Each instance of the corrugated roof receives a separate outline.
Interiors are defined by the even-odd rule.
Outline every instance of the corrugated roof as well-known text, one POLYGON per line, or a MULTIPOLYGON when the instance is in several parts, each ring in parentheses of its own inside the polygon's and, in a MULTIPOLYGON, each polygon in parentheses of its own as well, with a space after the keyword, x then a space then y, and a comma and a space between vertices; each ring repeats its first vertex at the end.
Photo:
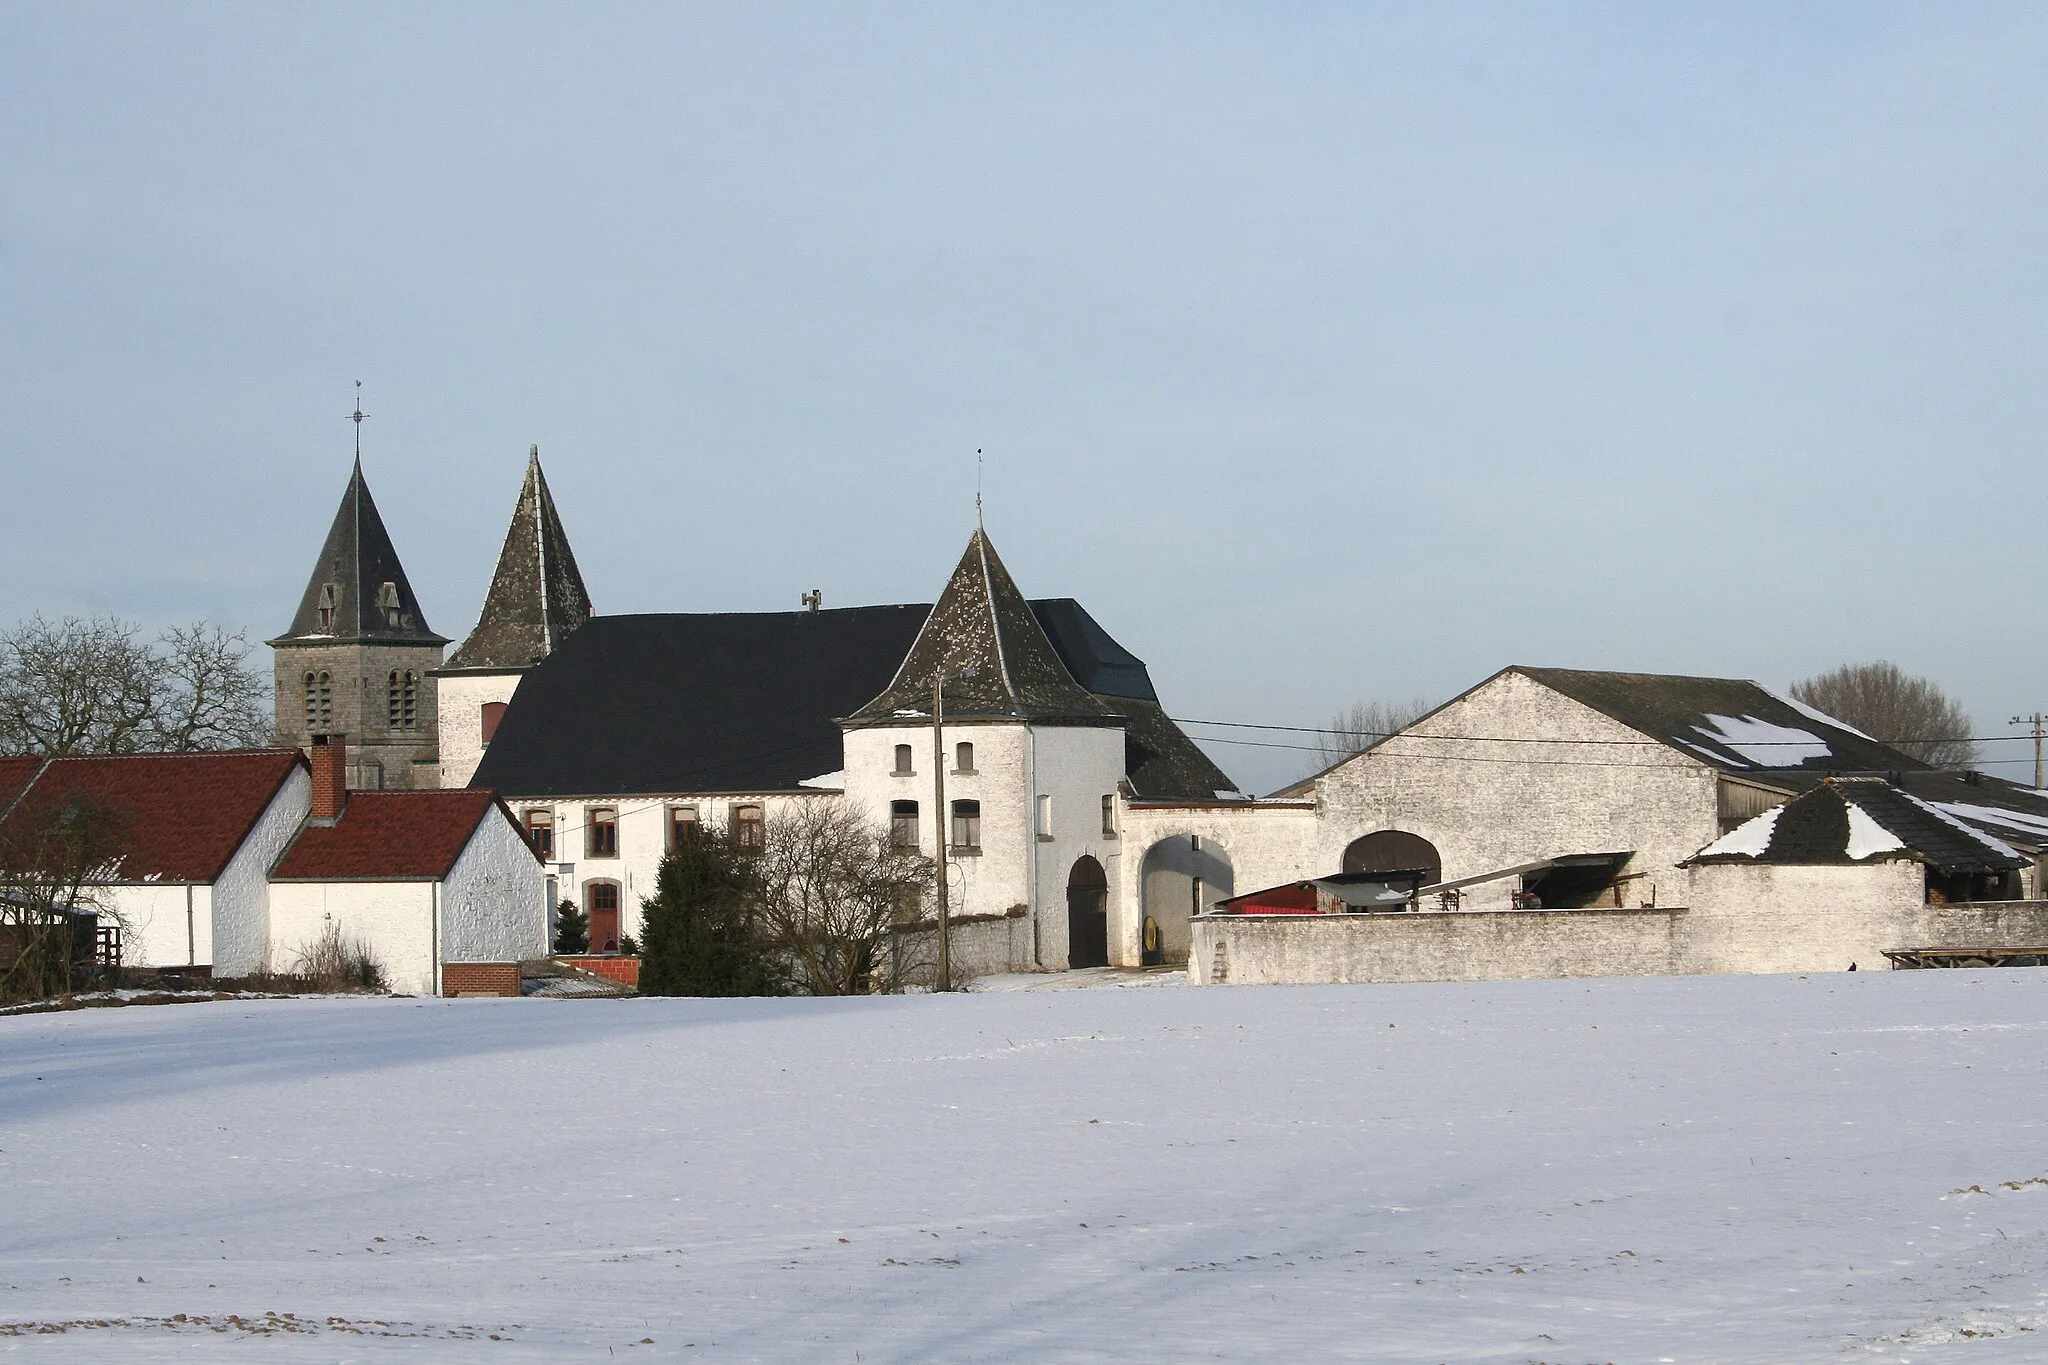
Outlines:
POLYGON ((298 750, 268 749, 194 753, 72 756, 50 759, 1 824, 0 831, 17 830, 83 799, 111 808, 122 824, 126 852, 114 870, 117 881, 211 882, 218 878, 294 769, 306 766, 298 750))
POLYGON ((495 814, 511 822, 512 818, 493 791, 474 789, 416 791, 368 791, 351 793, 339 818, 331 825, 307 824, 272 873, 275 880, 351 881, 392 879, 435 880, 446 876, 483 821, 495 814))

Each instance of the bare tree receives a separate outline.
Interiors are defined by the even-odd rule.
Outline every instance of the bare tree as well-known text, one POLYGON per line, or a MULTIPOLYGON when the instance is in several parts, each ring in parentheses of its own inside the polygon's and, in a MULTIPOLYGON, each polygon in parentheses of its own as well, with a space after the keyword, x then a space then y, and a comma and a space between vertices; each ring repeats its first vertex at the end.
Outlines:
POLYGON ((60 754, 215 749, 266 743, 273 732, 266 711, 267 683, 247 664, 251 648, 244 634, 201 622, 165 630, 152 641, 144 639, 138 626, 112 618, 47 620, 38 615, 0 636, 0 752, 60 754))
POLYGON ((1975 727, 1967 713, 1932 680, 1907 675, 1894 663, 1883 661, 1849 665, 1794 683, 1790 690, 1796 699, 1912 756, 1937 767, 1966 767, 1977 761, 1978 749, 1970 737, 1975 727))
POLYGON ((858 994, 870 990, 883 942, 900 910, 931 887, 934 863, 915 850, 895 847, 886 831, 870 823, 860 812, 836 801, 805 801, 768 820, 758 866, 759 925, 769 940, 794 968, 803 989, 818 995, 858 994))
POLYGON ((1386 737, 1404 728, 1435 708, 1437 704, 1418 694, 1406 702, 1359 701, 1334 716, 1318 735, 1317 742, 1323 766, 1330 766, 1373 747, 1386 737))
POLYGON ((117 864, 125 846, 125 827, 119 817, 103 804, 85 798, 54 806, 28 806, 17 809, 0 829, 0 1001, 41 998, 71 990, 80 961, 90 959, 90 945, 79 942, 80 933, 93 922, 82 917, 96 908, 91 887, 105 880, 117 864))

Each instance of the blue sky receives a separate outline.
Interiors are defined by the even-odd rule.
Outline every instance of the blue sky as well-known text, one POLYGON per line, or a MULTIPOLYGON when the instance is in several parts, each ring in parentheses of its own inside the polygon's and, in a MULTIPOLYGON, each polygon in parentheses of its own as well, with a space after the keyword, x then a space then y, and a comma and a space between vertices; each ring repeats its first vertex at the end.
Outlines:
MULTIPOLYGON (((354 379, 365 381, 365 467, 432 624, 458 638, 473 624, 530 443, 537 442, 600 610, 784 610, 815 585, 832 605, 930 599, 972 528, 976 447, 986 448, 987 525, 1027 593, 1076 596, 1150 665, 1176 715, 1311 724, 1358 697, 1448 696, 1510 662, 1791 679, 1879 655, 1942 681, 1989 732, 2048 701, 2037 626, 2048 401, 2048 11, 2033 5, 1196 6, 62 6, 0 11, 0 383, 13 516, 0 550, 0 616, 109 611, 149 623, 206 615, 264 636, 285 626, 348 472, 354 379)), ((1301 754, 1218 749, 1227 769, 1263 790, 1299 769, 1301 754)))

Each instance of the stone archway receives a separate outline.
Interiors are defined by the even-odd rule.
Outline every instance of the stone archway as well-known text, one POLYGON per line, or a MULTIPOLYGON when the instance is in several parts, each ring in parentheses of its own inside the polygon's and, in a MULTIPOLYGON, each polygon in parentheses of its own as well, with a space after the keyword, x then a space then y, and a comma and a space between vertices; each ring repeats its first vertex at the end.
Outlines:
POLYGON ((1140 865, 1140 936, 1141 960, 1148 964, 1184 964, 1191 948, 1193 915, 1209 910, 1216 902, 1234 894, 1234 868, 1225 850, 1208 837, 1182 834, 1161 839, 1148 848, 1140 865))
POLYGON ((1092 856, 1085 855, 1075 861, 1070 871, 1067 889, 1068 917, 1068 968, 1108 966, 1107 914, 1108 882, 1103 866, 1092 856))
POLYGON ((1356 839, 1344 849, 1341 872, 1348 873, 1420 870, 1427 874, 1423 886, 1441 881, 1441 857, 1434 845, 1419 835, 1397 830, 1382 830, 1356 839))

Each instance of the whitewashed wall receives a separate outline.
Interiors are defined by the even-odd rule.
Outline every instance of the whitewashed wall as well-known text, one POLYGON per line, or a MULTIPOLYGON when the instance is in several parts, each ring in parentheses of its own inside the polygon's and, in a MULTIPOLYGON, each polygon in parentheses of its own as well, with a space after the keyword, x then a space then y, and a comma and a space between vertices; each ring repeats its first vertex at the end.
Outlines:
POLYGON ((1320 867, 1316 861, 1322 836, 1314 801, 1121 803, 1119 808, 1121 857, 1111 878, 1110 953, 1113 964, 1136 966, 1140 961, 1146 854, 1166 840, 1189 836, 1200 836, 1206 853, 1228 863, 1236 895, 1332 870, 1320 867))
POLYGON ((544 871, 518 830, 496 810, 488 811, 446 879, 442 891, 442 961, 447 962, 516 962, 545 956, 548 951, 548 913, 544 871))
POLYGON ((211 957, 216 976, 235 977, 261 970, 270 941, 269 913, 271 892, 270 873, 301 828, 310 811, 311 779, 304 767, 294 767, 216 883, 213 898, 211 957))
MULTIPOLYGON (((1519 674, 1506 672, 1414 728, 1425 734, 1527 737, 1528 742, 1482 744, 1400 735, 1330 771, 1314 783, 1321 814, 1313 861, 1304 876, 1339 871, 1344 847, 1360 836, 1384 829, 1404 830, 1427 839, 1439 850, 1445 879, 1475 875, 1559 854, 1633 851, 1625 872, 1647 874, 1626 890, 1627 903, 1673 903, 1685 898, 1686 877, 1676 864, 1718 836, 1717 771, 1519 674), (1604 741, 1586 745, 1539 742, 1561 739, 1604 741)), ((1502 881, 1474 888, 1465 903, 1473 909, 1507 905, 1513 883, 1502 881)))
POLYGON ((522 678, 521 672, 486 674, 456 674, 432 679, 436 690, 439 770, 439 785, 444 788, 459 788, 467 786, 483 756, 481 709, 486 702, 510 702, 522 678))
POLYGON ((1073 867, 1084 857, 1093 857, 1102 865, 1113 896, 1126 846, 1121 834, 1103 836, 1101 802, 1104 795, 1116 796, 1125 768, 1125 736, 1122 728, 1034 725, 1027 730, 1027 753, 1032 801, 1027 807, 1027 830, 1031 832, 1035 860, 1027 904, 1031 908, 1034 939, 1027 957, 1013 965, 1058 969, 1068 966, 1069 936, 1067 889, 1073 867), (1040 829, 1034 822, 1038 795, 1050 797, 1050 829, 1040 829))
POLYGON ((433 914, 436 883, 425 881, 391 881, 383 882, 278 882, 272 886, 270 910, 273 967, 289 971, 298 953, 319 939, 331 922, 347 937, 365 943, 383 968, 389 988, 397 994, 426 995, 434 991, 433 914))
POLYGON ((121 925, 124 966, 157 967, 210 964, 212 957, 212 886, 205 884, 155 883, 117 885, 96 889, 92 897, 103 913, 112 915, 121 925))

